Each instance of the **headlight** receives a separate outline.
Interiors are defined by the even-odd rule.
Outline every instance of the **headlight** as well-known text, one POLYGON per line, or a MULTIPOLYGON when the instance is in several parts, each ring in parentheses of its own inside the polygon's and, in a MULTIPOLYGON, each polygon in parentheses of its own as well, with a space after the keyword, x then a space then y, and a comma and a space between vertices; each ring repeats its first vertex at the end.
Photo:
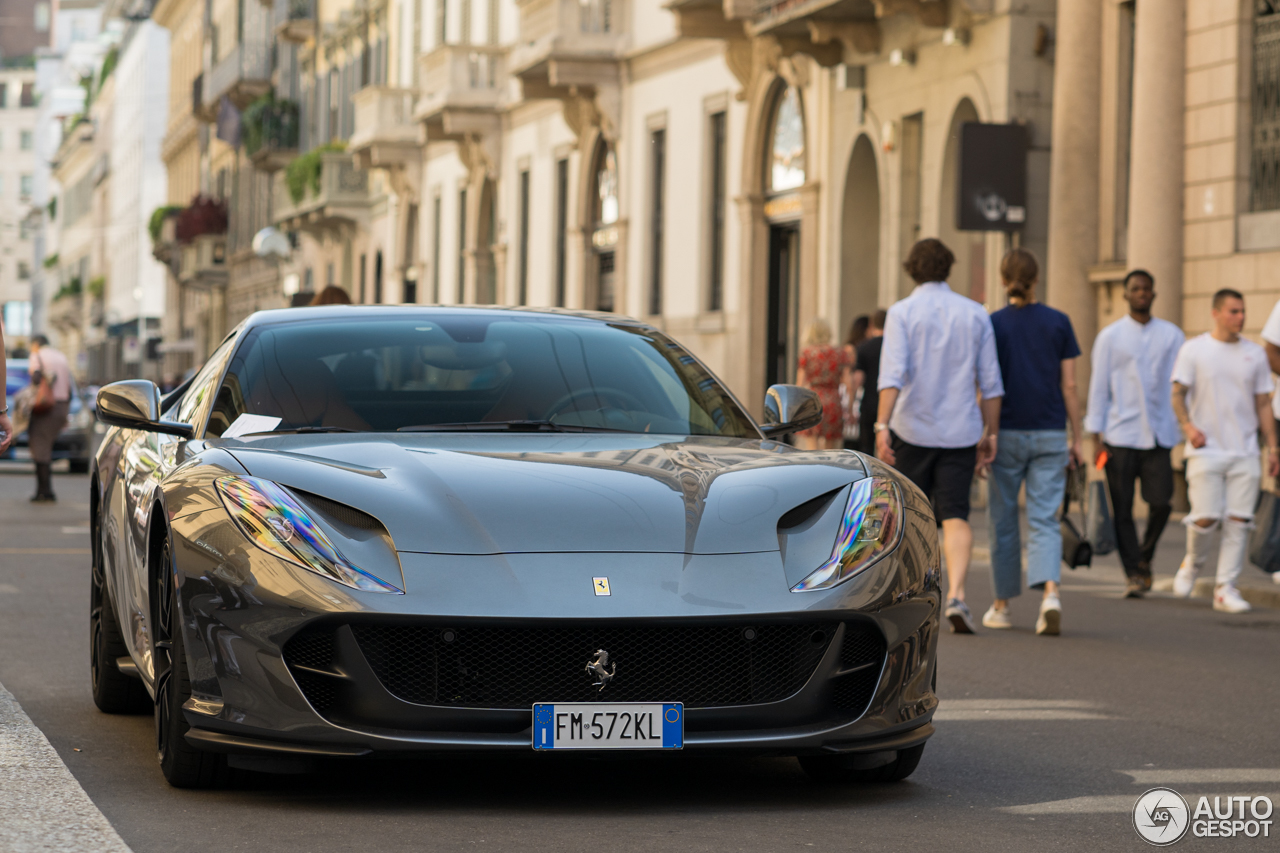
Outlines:
POLYGON ((216 487, 227 511, 247 538, 264 551, 341 584, 364 591, 403 594, 402 590, 365 572, 345 559, 322 530, 312 521, 299 503, 284 489, 274 482, 254 477, 231 476, 217 479, 216 487))
POLYGON ((793 593, 832 588, 866 569, 896 547, 901 538, 902 506, 898 486, 888 479, 873 477, 853 483, 833 551, 829 560, 792 588, 793 593))

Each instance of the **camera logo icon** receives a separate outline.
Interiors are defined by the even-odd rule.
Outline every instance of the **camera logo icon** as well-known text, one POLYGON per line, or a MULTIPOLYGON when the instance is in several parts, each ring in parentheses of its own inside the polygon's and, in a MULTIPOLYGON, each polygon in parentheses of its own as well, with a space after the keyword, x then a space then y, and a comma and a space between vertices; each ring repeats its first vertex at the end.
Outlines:
POLYGON ((1133 811, 1133 825, 1139 836, 1146 842, 1155 846, 1169 846, 1182 839, 1190 826, 1190 811, 1186 800, 1174 790, 1162 786, 1146 791, 1136 802, 1133 811))

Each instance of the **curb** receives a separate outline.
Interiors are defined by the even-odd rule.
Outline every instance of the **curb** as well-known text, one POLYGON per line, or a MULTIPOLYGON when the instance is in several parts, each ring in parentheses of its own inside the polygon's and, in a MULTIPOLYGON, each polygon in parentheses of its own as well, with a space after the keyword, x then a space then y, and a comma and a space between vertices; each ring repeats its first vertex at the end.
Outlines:
MULTIPOLYGON (((1273 590, 1251 586, 1244 586, 1238 587, 1241 596, 1252 605, 1265 608, 1280 609, 1280 584, 1273 590)), ((1201 578, 1196 581, 1192 596, 1196 598, 1212 599, 1215 584, 1213 579, 1201 578)), ((1170 577, 1157 580, 1153 585, 1153 591, 1172 593, 1174 580, 1170 577)))

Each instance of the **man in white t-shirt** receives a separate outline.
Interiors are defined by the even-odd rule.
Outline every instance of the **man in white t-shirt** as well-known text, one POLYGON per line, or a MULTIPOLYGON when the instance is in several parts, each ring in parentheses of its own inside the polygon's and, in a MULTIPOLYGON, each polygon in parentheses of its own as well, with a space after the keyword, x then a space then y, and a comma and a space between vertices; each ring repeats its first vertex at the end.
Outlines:
MULTIPOLYGON (((1280 301, 1278 301, 1272 310, 1262 330, 1261 335, 1272 373, 1280 374, 1280 301)), ((1280 392, 1273 395, 1272 411, 1277 423, 1277 431, 1280 435, 1280 392)), ((1280 586, 1280 571, 1271 575, 1272 579, 1276 584, 1280 586)))
POLYGON ((1173 370, 1173 407, 1186 440, 1186 474, 1191 511, 1187 517, 1187 553, 1175 578, 1174 593, 1185 598, 1191 594, 1197 575, 1207 563, 1216 530, 1221 531, 1213 609, 1237 614, 1251 609, 1234 585, 1243 568, 1248 538, 1259 491, 1261 473, 1257 435, 1260 428, 1266 441, 1266 456, 1269 476, 1280 475, 1275 424, 1270 412, 1272 381, 1265 351, 1258 345, 1239 336, 1245 321, 1244 298, 1239 292, 1223 288, 1214 295, 1212 305, 1213 331, 1188 340, 1180 349, 1173 370))

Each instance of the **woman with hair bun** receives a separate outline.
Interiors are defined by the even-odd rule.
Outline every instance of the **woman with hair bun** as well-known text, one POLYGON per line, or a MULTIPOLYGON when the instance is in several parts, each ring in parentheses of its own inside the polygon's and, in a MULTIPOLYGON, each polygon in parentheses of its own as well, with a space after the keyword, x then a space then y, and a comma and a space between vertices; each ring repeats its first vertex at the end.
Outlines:
POLYGON ((1039 265, 1032 253, 1019 247, 1004 255, 1000 269, 1009 304, 990 316, 1006 395, 1001 409, 997 454, 990 470, 989 489, 991 559, 995 601, 981 621, 990 629, 1011 628, 1007 602, 1021 593, 1022 569, 1018 498, 1025 482, 1029 535, 1027 558, 1028 587, 1043 591, 1035 633, 1054 636, 1060 632, 1061 605, 1058 593, 1062 542, 1056 511, 1063 498, 1068 467, 1082 464, 1080 407, 1076 391, 1075 359, 1081 354, 1068 316, 1036 301, 1039 265))

